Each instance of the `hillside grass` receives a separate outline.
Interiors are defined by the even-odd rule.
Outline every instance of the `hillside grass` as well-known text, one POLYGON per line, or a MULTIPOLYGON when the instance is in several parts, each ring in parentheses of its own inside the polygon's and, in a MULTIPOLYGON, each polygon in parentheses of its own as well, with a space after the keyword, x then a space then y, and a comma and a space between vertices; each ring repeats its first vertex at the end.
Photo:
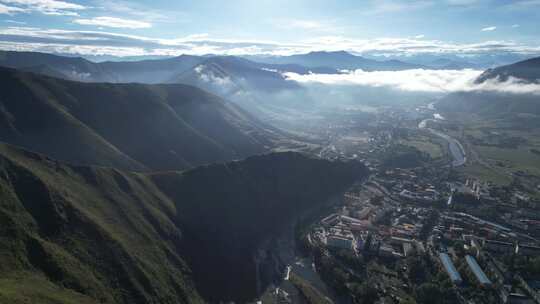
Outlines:
POLYGON ((3 274, 0 277, 0 303, 4 304, 27 304, 31 303, 42 304, 96 304, 100 302, 69 289, 61 287, 53 283, 43 276, 37 273, 27 272, 17 272, 19 273, 3 274))
POLYGON ((70 167, 41 156, 5 145, 0 145, 0 258, 0 270, 3 279, 0 283, 3 303, 81 303, 89 302, 76 298, 77 292, 84 293, 86 297, 100 303, 175 303, 179 301, 190 303, 202 302, 189 277, 189 269, 175 249, 181 234, 171 219, 176 213, 172 202, 162 193, 143 174, 125 173, 111 168, 70 167))

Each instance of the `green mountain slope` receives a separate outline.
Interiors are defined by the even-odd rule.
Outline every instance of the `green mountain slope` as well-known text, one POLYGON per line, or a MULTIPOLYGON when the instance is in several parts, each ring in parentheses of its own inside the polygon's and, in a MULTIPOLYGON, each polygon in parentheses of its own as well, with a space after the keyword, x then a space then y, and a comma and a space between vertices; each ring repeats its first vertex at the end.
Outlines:
POLYGON ((269 131, 258 121, 234 105, 196 88, 184 85, 107 84, 71 82, 4 68, 0 68, 0 81, 5 90, 0 91, 0 140, 48 155, 57 159, 73 163, 109 166, 132 170, 152 169, 157 170, 182 169, 210 162, 231 160, 263 152, 268 144, 267 137, 269 131))
POLYGON ((189 270, 176 249, 178 241, 183 235, 173 222, 177 211, 174 204, 157 189, 145 176, 125 173, 111 169, 84 167, 69 167, 36 154, 21 151, 9 146, 0 145, 0 269, 3 278, 0 282, 0 303, 25 302, 38 303, 77 303, 77 299, 84 299, 88 303, 160 303, 197 302, 201 301, 190 280, 189 270), (56 289, 62 290, 62 295, 56 295, 56 289))
POLYGON ((0 148, 0 273, 0 303, 197 303, 205 300, 250 300, 257 294, 253 284, 256 275, 253 257, 259 243, 304 210, 316 207, 339 190, 367 174, 360 163, 335 163, 307 158, 298 154, 284 153, 252 157, 244 161, 202 167, 181 173, 177 172, 147 174, 123 172, 115 169, 66 165, 37 154, 2 144, 0 148))

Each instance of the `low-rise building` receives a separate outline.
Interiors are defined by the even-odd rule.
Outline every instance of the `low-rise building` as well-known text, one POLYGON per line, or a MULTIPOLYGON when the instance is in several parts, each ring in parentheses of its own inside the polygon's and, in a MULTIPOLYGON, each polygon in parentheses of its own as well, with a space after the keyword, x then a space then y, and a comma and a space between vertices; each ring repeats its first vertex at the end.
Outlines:
POLYGON ((478 281, 482 286, 491 286, 492 284, 491 280, 490 280, 481 268, 474 257, 468 255, 465 257, 468 265, 470 269, 478 281))
POLYGON ((385 244, 381 244, 379 248, 379 255, 383 257, 394 257, 394 250, 392 247, 385 244))
POLYGON ((328 216, 321 220, 321 222, 323 225, 328 226, 335 225, 339 220, 340 215, 336 214, 332 214, 328 216))
POLYGON ((482 248, 483 249, 493 252, 503 254, 511 254, 515 253, 515 245, 512 243, 493 240, 487 240, 487 239, 483 241, 482 248))
POLYGON ((444 269, 447 273, 449 275, 450 279, 454 284, 459 285, 462 283, 462 278, 461 276, 455 267, 454 264, 451 259, 447 253, 441 252, 440 254, 439 252, 439 257, 444 269))
POLYGON ((526 245, 518 244, 516 247, 516 253, 520 255, 527 256, 540 256, 540 247, 538 246, 526 245))
POLYGON ((356 240, 354 236, 351 231, 346 229, 340 228, 330 228, 326 234, 323 240, 326 246, 336 248, 351 250, 355 250, 356 246, 356 240))
POLYGON ((337 235, 328 235, 326 239, 326 245, 330 247, 352 250, 354 247, 354 238, 350 238, 337 235))

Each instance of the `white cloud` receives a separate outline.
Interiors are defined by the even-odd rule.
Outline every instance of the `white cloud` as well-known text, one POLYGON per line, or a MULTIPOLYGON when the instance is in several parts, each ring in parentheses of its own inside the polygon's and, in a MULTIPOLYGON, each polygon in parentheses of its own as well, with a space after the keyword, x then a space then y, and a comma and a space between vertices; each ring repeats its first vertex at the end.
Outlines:
POLYGON ((470 86, 465 88, 464 91, 492 91, 504 93, 525 94, 531 94, 540 95, 540 84, 534 83, 528 83, 518 78, 510 77, 509 79, 503 82, 498 79, 490 79, 479 84, 474 84, 470 86))
POLYGON ((413 38, 417 39, 421 39, 425 38, 425 35, 421 34, 419 35, 417 35, 413 38))
POLYGON ((518 24, 514 24, 510 27, 514 28, 518 28, 521 26, 518 24))
POLYGON ((44 29, 19 26, 0 28, 0 47, 5 48, 11 44, 26 44, 25 48, 29 51, 43 51, 44 45, 49 44, 47 48, 52 53, 56 47, 63 50, 71 50, 84 49, 86 54, 93 49, 98 53, 102 53, 104 49, 112 53, 108 55, 125 54, 124 56, 137 56, 142 52, 146 55, 163 55, 167 56, 185 54, 201 55, 210 53, 224 55, 288 55, 304 53, 312 51, 332 51, 343 50, 361 54, 392 55, 410 55, 425 54, 469 56, 508 53, 518 53, 532 56, 540 53, 540 46, 519 44, 511 41, 487 41, 467 44, 453 43, 437 40, 410 38, 351 39, 343 36, 326 36, 295 42, 284 43, 275 41, 215 38, 205 34, 195 34, 177 38, 167 39, 154 38, 136 35, 121 34, 102 31, 78 31, 54 29, 44 29), (133 54, 126 54, 129 49, 134 50, 133 54), (117 53, 114 48, 119 48, 117 53))
POLYGON ((448 0, 446 1, 449 5, 454 6, 469 6, 477 4, 481 1, 479 0, 448 0))
POLYGON ((26 10, 17 7, 9 6, 0 3, 0 14, 4 14, 11 15, 15 13, 23 12, 26 10))
POLYGON ((154 52, 148 51, 143 48, 133 47, 110 47, 104 46, 100 47, 81 45, 72 45, 48 43, 27 43, 1 42, 0 40, 0 49, 8 51, 30 51, 47 53, 68 54, 75 54, 84 56, 87 55, 100 56, 104 55, 121 57, 134 56, 165 55, 179 55, 175 50, 159 49, 154 52))
POLYGON ((56 0, 0 0, 0 2, 11 5, 15 6, 21 10, 18 12, 29 12, 33 11, 42 13, 48 15, 58 15, 77 16, 76 11, 86 9, 86 7, 82 5, 74 3, 56 0))
POLYGON ((26 24, 26 22, 13 20, 4 20, 4 22, 13 24, 22 25, 26 24))
POLYGON ((493 31, 497 29, 497 27, 495 26, 489 26, 491 27, 486 27, 481 29, 481 31, 485 32, 488 31, 493 31))
POLYGON ((76 19, 72 22, 83 25, 93 25, 102 27, 123 28, 136 29, 145 28, 149 28, 153 26, 150 23, 141 21, 133 20, 111 17, 101 16, 103 17, 97 17, 90 19, 76 19))
POLYGON ((188 15, 182 12, 170 9, 169 5, 167 10, 156 9, 151 3, 146 4, 146 5, 135 1, 119 0, 92 0, 95 4, 95 8, 101 10, 103 14, 121 16, 125 18, 134 19, 151 23, 171 23, 188 22, 189 18, 188 15))
POLYGON ((422 9, 432 6, 434 4, 432 1, 416 0, 407 1, 385 0, 376 0, 371 2, 371 7, 359 12, 365 15, 375 15, 396 13, 406 11, 410 11, 422 9))
POLYGON ((282 30, 288 30, 292 29, 299 30, 308 31, 313 33, 316 32, 324 34, 336 34, 344 32, 344 27, 338 26, 336 21, 327 19, 323 20, 300 19, 294 18, 274 18, 268 20, 267 23, 276 28, 282 30))
POLYGON ((322 28, 325 26, 323 24, 317 21, 305 20, 293 20, 286 24, 286 25, 294 28, 309 29, 317 29, 322 28))
POLYGON ((351 71, 347 73, 339 74, 313 74, 301 75, 293 73, 286 73, 285 76, 289 79, 302 83, 308 83, 312 82, 333 85, 359 85, 379 87, 383 86, 391 87, 406 91, 440 92, 454 88, 463 87, 463 85, 481 74, 481 71, 471 70, 435 70, 413 69, 415 70, 395 71, 383 71, 367 72, 360 70, 351 71))
POLYGON ((285 77, 290 80, 305 84, 322 84, 336 86, 356 86, 385 87, 392 88, 404 91, 417 92, 445 93, 463 91, 491 91, 511 93, 525 93, 540 94, 540 84, 528 84, 514 78, 501 83, 498 79, 494 79, 478 84, 473 81, 483 72, 478 70, 436 70, 414 69, 413 70, 397 71, 381 71, 367 72, 360 70, 352 71, 341 74, 310 74, 302 75, 294 73, 284 73, 285 77))
POLYGON ((310 46, 315 50, 345 50, 358 53, 401 54, 407 55, 427 53, 434 54, 479 54, 491 52, 513 52, 537 54, 540 50, 540 46, 529 46, 510 41, 486 41, 475 43, 454 43, 437 40, 432 40, 405 38, 388 38, 366 39, 353 39, 341 36, 327 36, 301 41, 301 42, 310 46))
MULTIPOLYGON (((227 95, 235 93, 239 89, 235 83, 229 76, 223 75, 218 75, 214 72, 212 68, 205 65, 198 65, 194 70, 197 75, 201 81, 205 83, 215 91, 219 92, 220 94, 227 95)), ((238 81, 242 81, 242 79, 238 79, 238 81)))

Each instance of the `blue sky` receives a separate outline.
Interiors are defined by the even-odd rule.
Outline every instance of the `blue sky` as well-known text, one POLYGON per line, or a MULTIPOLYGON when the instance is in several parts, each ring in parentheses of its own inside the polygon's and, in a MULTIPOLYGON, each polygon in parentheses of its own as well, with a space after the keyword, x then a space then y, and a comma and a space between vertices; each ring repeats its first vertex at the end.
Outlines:
POLYGON ((330 1, 310 0, 284 1, 280 0, 176 1, 151 0, 130 1, 12 0, 0 0, 0 49, 31 50, 50 52, 124 56, 196 54, 214 53, 221 54, 290 54, 318 50, 345 50, 361 54, 398 54, 441 53, 466 55, 495 52, 540 54, 540 0, 416 0, 330 1))

